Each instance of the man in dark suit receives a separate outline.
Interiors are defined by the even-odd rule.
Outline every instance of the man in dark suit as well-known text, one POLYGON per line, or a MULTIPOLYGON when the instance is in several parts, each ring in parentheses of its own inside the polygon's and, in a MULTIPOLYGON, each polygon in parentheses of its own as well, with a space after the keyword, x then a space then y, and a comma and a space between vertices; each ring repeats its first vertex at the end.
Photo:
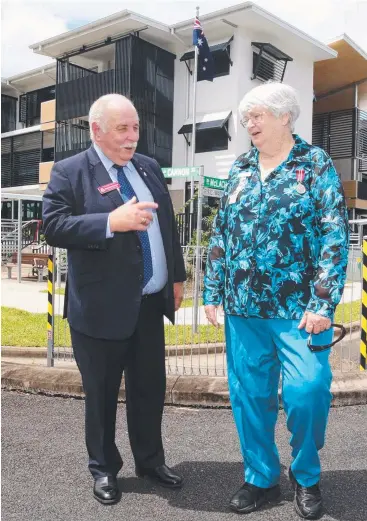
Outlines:
POLYGON ((116 477, 122 466, 122 459, 115 443, 115 426, 118 395, 123 371, 125 376, 127 418, 130 443, 138 476, 146 476, 163 486, 174 488, 182 486, 182 479, 166 466, 161 435, 161 426, 166 384, 165 372, 164 315, 174 322, 174 312, 181 306, 185 270, 170 197, 161 169, 155 160, 135 153, 139 135, 139 119, 134 105, 124 96, 112 94, 99 98, 90 108, 89 123, 93 145, 86 151, 55 164, 43 200, 43 221, 46 240, 50 245, 68 249, 68 278, 65 299, 65 315, 69 322, 75 358, 81 374, 86 398, 86 441, 89 457, 89 468, 94 479, 94 497, 104 505, 118 502, 119 494, 116 477))

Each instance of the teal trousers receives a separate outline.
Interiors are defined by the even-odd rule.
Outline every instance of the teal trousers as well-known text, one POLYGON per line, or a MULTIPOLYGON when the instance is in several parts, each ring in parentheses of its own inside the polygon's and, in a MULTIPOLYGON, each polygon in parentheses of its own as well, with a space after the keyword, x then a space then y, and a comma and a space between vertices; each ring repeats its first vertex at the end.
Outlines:
MULTIPOLYGON (((282 375, 282 398, 287 419, 287 427, 291 434, 290 443, 292 447, 292 471, 299 484, 306 487, 312 486, 319 481, 321 468, 318 451, 323 447, 331 398, 330 388, 332 377, 329 361, 330 349, 317 353, 312 352, 307 346, 308 335, 305 330, 298 330, 299 320, 245 318, 232 315, 226 315, 226 342, 229 392, 234 417, 239 436, 245 469, 245 481, 261 488, 271 487, 278 483, 280 475, 280 463, 275 441, 275 428, 278 412, 278 390, 280 375, 282 375)), ((331 329, 312 337, 312 344, 327 345, 332 341, 333 333, 331 329)))

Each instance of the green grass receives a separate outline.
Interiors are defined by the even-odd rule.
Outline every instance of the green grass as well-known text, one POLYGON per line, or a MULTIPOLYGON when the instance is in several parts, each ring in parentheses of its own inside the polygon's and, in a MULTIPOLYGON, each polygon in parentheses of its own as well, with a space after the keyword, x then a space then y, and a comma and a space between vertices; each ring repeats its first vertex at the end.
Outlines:
MULTIPOLYGON (((182 308, 191 307, 193 306, 193 299, 191 298, 188 298, 184 299, 181 306, 182 308)), ((55 289, 55 294, 57 295, 65 295, 65 288, 63 287, 55 289)), ((47 290, 42 290, 39 292, 43 293, 47 293, 49 291, 47 290)))
POLYGON ((358 321, 360 320, 361 306, 361 300, 357 300, 350 303, 340 304, 336 309, 335 317, 334 318, 334 322, 337 323, 347 324, 351 322, 358 321))
MULTIPOLYGON (((2 307, 2 315, 1 319, 2 331, 2 345, 7 346, 42 347, 47 346, 47 313, 31 313, 13 308, 2 307)), ((198 334, 193 335, 191 326, 187 325, 165 325, 166 345, 178 345, 220 342, 224 342, 224 331, 223 327, 218 330, 209 325, 200 325, 198 334)), ((350 316, 352 313, 352 321, 360 321, 360 301, 354 301, 353 303, 342 304, 337 307, 334 322, 348 324, 350 321, 350 316)), ((69 329, 66 321, 62 320, 60 316, 55 316, 55 346, 71 346, 69 329)), ((184 303, 184 307, 192 306, 192 299, 185 299, 184 303)))
MULTIPOLYGON (((65 295, 65 288, 61 287, 55 290, 55 295, 65 295)), ((44 293, 48 293, 48 290, 42 290, 39 292, 44 293)))
MULTIPOLYGON (((193 307, 193 298, 186 298, 182 301, 181 308, 192 307, 193 307)), ((200 300, 200 306, 202 302, 200 300)))
MULTIPOLYGON (((1 318, 2 330, 2 345, 6 346, 35 347, 47 347, 47 314, 43 313, 32 313, 14 308, 2 307, 2 314, 1 318)), ((166 343, 168 345, 198 344, 200 342, 224 342, 224 333, 223 328, 218 330, 211 326, 207 325, 203 325, 199 326, 199 333, 192 336, 192 328, 189 326, 177 325, 179 326, 165 325, 166 343)), ((59 316, 55 316, 55 346, 70 346, 71 342, 69 329, 66 322, 59 316)))

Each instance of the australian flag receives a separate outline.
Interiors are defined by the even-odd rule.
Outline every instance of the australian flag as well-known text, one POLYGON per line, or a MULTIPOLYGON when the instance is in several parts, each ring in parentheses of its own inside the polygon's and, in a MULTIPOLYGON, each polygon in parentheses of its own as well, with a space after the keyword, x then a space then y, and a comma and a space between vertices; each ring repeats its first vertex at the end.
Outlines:
POLYGON ((202 29, 201 24, 198 18, 196 17, 194 22, 193 37, 193 43, 198 49, 198 81, 204 80, 213 81, 214 73, 214 63, 213 58, 210 51, 208 43, 202 29))

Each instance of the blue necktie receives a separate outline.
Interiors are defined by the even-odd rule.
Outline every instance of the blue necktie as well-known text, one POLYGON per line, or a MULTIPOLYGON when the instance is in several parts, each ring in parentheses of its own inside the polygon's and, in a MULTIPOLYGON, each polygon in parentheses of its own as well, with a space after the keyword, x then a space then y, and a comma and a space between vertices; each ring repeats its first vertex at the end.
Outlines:
MULTIPOLYGON (((143 256, 144 275, 143 286, 144 288, 153 276, 152 258, 148 232, 146 231, 137 231, 138 236, 141 244, 143 256)), ((118 165, 114 165, 117 171, 117 175, 118 181, 120 185, 120 191, 124 201, 132 199, 135 196, 138 201, 138 199, 134 190, 132 186, 127 178, 123 167, 118 165)))

